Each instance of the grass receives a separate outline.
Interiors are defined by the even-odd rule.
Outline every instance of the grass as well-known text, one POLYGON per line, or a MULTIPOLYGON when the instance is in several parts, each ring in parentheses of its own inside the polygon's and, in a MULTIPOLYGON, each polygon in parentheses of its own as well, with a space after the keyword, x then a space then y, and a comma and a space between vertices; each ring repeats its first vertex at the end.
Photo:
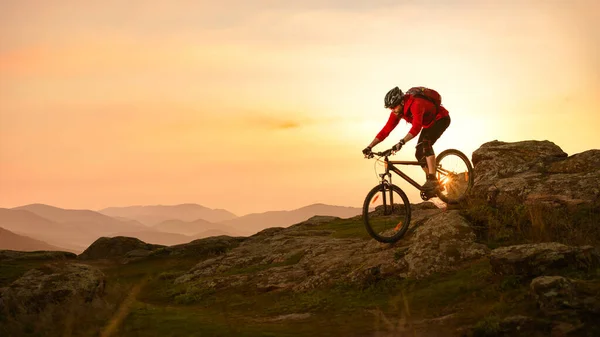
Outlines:
POLYGON ((362 217, 356 217, 358 218, 344 219, 338 219, 333 221, 320 224, 316 225, 300 225, 309 230, 330 231, 329 237, 340 238, 354 238, 371 239, 366 230, 362 221, 362 217))
POLYGON ((42 266, 49 261, 38 260, 30 261, 21 261, 17 260, 15 261, 2 261, 0 264, 0 288, 7 286, 27 272, 28 270, 42 266))
POLYGON ((474 225, 480 242, 487 244, 491 248, 516 244, 554 241, 569 245, 592 245, 600 248, 600 205, 585 205, 572 208, 562 207, 554 207, 541 204, 534 204, 526 205, 516 203, 493 207, 480 200, 473 200, 462 210, 462 214, 474 225))
MULTIPOLYGON (((258 292, 250 287, 229 288, 225 291, 213 290, 195 293, 196 297, 183 302, 172 282, 176 274, 156 278, 145 287, 134 310, 124 323, 127 328, 121 332, 124 336, 146 333, 150 335, 186 335, 194 331, 199 335, 215 335, 268 336, 272 335, 295 336, 334 334, 367 334, 377 330, 388 331, 408 322, 454 314, 460 324, 474 324, 487 315, 503 316, 537 310, 533 301, 528 298, 528 281, 499 277, 492 274, 488 261, 481 260, 456 273, 435 275, 423 280, 392 278, 384 279, 365 288, 339 283, 333 286, 299 293, 288 291, 258 292), (300 321, 271 321, 276 317, 293 314, 310 314, 300 321), (148 326, 144 326, 144 322, 153 322, 148 326)), ((186 290, 184 286, 179 286, 181 292, 186 290)))

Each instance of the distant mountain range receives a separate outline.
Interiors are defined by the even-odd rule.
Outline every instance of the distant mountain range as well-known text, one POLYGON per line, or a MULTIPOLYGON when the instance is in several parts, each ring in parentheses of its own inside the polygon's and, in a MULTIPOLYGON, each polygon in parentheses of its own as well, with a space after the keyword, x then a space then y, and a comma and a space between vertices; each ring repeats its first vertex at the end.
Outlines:
POLYGON ((349 218, 361 214, 362 208, 336 206, 321 204, 314 204, 290 211, 272 211, 261 213, 250 214, 230 220, 220 222, 220 224, 228 226, 248 235, 251 235, 263 229, 271 227, 286 227, 306 220, 313 216, 318 215, 334 216, 342 218, 349 218))
POLYGON ((165 205, 143 206, 117 207, 111 207, 100 210, 100 213, 113 217, 121 217, 136 220, 148 226, 154 226, 162 222, 175 219, 188 222, 202 219, 212 223, 233 219, 238 216, 228 211, 221 209, 212 209, 196 204, 182 204, 171 206, 165 205))
POLYGON ((268 227, 286 227, 303 221, 315 215, 326 215, 346 218, 361 214, 360 208, 316 204, 289 211, 274 211, 250 214, 239 217, 228 211, 220 209, 212 209, 196 204, 118 207, 109 207, 98 212, 89 210, 69 210, 42 204, 33 204, 10 209, 0 208, 0 226, 16 235, 26 236, 34 240, 42 241, 52 246, 62 247, 80 253, 99 237, 130 236, 149 243, 168 245, 185 243, 201 238, 220 235, 237 236, 248 236, 268 227))
POLYGON ((241 232, 230 226, 225 225, 221 223, 214 223, 201 219, 189 222, 177 219, 164 221, 153 227, 155 229, 161 232, 179 233, 185 235, 196 236, 204 232, 215 230, 217 230, 230 236, 240 236, 241 232))
POLYGON ((69 250, 62 248, 48 244, 48 243, 25 236, 19 235, 0 227, 0 250, 30 251, 38 251, 42 250, 47 251, 54 251, 58 250, 65 251, 69 250))

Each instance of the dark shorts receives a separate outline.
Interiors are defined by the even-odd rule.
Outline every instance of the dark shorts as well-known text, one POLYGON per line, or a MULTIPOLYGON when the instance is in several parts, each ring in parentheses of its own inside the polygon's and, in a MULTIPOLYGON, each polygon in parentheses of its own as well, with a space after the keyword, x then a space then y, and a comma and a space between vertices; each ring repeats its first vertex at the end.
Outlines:
POLYGON ((422 129, 417 144, 415 156, 418 161, 422 160, 426 157, 434 154, 432 147, 435 143, 449 126, 451 121, 449 116, 440 119, 436 121, 428 128, 422 129))

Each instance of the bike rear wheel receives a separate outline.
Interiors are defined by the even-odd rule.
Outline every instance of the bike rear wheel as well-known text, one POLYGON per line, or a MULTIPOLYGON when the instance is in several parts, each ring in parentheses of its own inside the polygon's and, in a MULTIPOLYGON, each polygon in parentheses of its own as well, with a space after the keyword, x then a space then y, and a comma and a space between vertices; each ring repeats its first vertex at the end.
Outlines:
POLYGON ((454 149, 449 149, 440 153, 436 158, 436 162, 437 166, 436 171, 437 176, 442 188, 436 195, 447 204, 455 204, 461 202, 467 195, 473 185, 474 178, 473 169, 469 159, 466 155, 459 151, 454 149))
POLYGON ((406 232, 410 223, 411 211, 410 204, 406 195, 398 186, 387 184, 380 184, 372 189, 366 196, 363 206, 363 220, 367 231, 371 237, 380 242, 387 243, 392 243, 398 241, 406 232))

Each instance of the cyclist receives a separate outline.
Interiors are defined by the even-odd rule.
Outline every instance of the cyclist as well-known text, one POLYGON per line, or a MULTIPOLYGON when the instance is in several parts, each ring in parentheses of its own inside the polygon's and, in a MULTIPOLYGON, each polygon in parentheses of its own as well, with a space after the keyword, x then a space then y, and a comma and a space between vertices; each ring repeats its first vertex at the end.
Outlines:
POLYGON ((420 134, 416 148, 415 158, 419 161, 426 175, 426 181, 422 187, 427 194, 434 194, 439 187, 439 183, 435 174, 436 161, 435 154, 432 147, 450 124, 450 118, 448 110, 441 106, 437 106, 432 102, 425 98, 415 96, 408 93, 404 94, 398 87, 395 87, 386 94, 384 101, 384 106, 391 110, 390 116, 386 124, 370 144, 362 151, 365 156, 371 155, 371 151, 374 146, 383 141, 398 124, 401 119, 405 120, 413 126, 404 137, 391 148, 395 151, 399 151, 405 143, 420 134))

